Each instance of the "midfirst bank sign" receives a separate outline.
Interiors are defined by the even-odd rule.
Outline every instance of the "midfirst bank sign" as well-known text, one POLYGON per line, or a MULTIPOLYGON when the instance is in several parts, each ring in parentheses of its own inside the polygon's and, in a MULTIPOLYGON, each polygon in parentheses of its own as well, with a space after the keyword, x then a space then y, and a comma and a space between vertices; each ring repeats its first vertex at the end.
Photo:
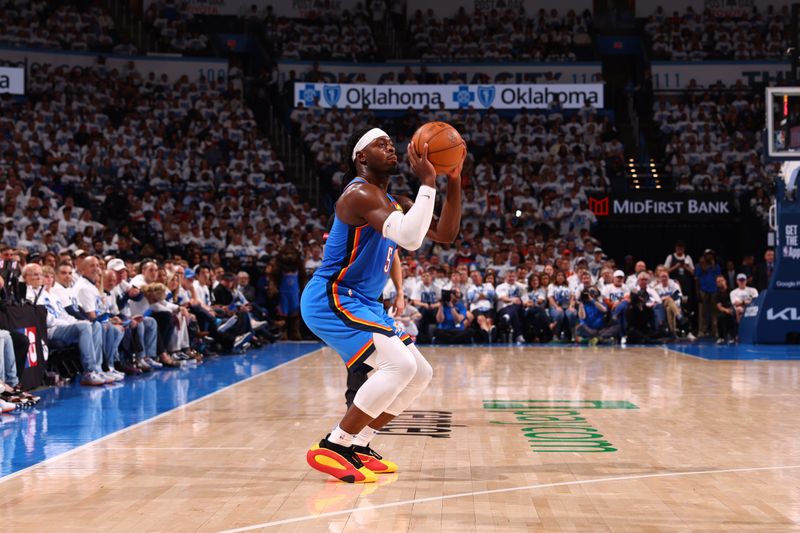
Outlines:
POLYGON ((672 194, 660 193, 656 195, 632 194, 589 198, 589 209, 599 218, 604 217, 618 219, 683 220, 690 220, 733 219, 737 214, 737 208, 733 195, 723 194, 672 194))
POLYGON ((543 109, 554 107, 565 109, 579 109, 587 104, 596 108, 603 108, 603 85, 599 84, 475 85, 394 85, 299 83, 294 86, 295 106, 302 103, 305 107, 342 108, 348 107, 356 109, 366 106, 374 110, 404 110, 410 108, 421 109, 427 106, 431 109, 439 109, 443 103, 445 109, 543 109))

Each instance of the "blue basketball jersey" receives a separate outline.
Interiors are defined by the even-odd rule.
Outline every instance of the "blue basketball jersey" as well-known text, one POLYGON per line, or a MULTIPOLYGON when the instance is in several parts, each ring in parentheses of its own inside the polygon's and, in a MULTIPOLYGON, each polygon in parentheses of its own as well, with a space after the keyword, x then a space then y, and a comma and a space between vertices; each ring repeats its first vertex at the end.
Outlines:
MULTIPOLYGON (((354 226, 343 223, 336 214, 325 245, 322 265, 314 273, 314 277, 324 279, 334 294, 345 289, 369 300, 376 300, 381 294, 389 276, 397 244, 368 225, 354 226)), ((387 193, 387 197, 396 210, 403 210, 393 197, 387 193)), ((362 178, 356 178, 348 184, 349 188, 352 184, 367 181, 362 178)))
MULTIPOLYGON (((301 313, 306 324, 312 332, 338 352, 349 369, 359 368, 362 362, 367 360, 375 350, 374 335, 397 336, 406 346, 414 341, 409 335, 395 327, 394 319, 390 317, 378 300, 388 279, 397 244, 366 224, 357 227, 345 224, 335 215, 325 246, 322 265, 316 271, 304 290, 301 299, 301 313)), ((402 210, 395 200, 387 193, 387 197, 396 210, 402 210)), ((366 181, 361 178, 357 178, 347 185, 366 181)))

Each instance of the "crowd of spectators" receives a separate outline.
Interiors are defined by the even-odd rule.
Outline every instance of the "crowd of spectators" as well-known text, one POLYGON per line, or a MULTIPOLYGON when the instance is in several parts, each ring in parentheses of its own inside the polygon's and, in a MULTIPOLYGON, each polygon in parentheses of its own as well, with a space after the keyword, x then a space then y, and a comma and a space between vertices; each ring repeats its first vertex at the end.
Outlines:
POLYGON ((270 10, 265 14, 254 14, 245 16, 262 20, 267 42, 272 46, 275 58, 299 60, 328 60, 362 62, 375 61, 380 59, 376 42, 373 33, 373 21, 363 8, 357 6, 351 11, 317 11, 301 19, 274 16, 270 10))
POLYGON ((495 9, 468 14, 462 6, 453 17, 437 18, 432 9, 425 11, 417 10, 408 20, 409 49, 414 57, 429 61, 555 61, 559 62, 574 61, 590 49, 592 14, 587 10, 579 15, 572 9, 561 15, 556 9, 549 10, 541 9, 534 15, 525 14, 524 8, 495 9))
POLYGON ((749 200, 751 211, 766 222, 770 204, 769 196, 766 192, 772 185, 778 166, 774 164, 765 164, 761 155, 763 151, 761 132, 763 128, 765 113, 763 96, 757 91, 749 90, 740 81, 729 87, 718 84, 702 89, 694 84, 678 94, 658 96, 653 106, 653 119, 659 128, 664 154, 665 172, 675 180, 675 190, 682 192, 733 192, 739 195, 753 195, 749 200))
POLYGON ((651 40, 653 59, 682 61, 783 59, 786 51, 793 41, 790 34, 791 14, 788 4, 777 8, 772 5, 762 8, 755 4, 745 13, 739 13, 737 8, 726 14, 716 14, 710 9, 699 12, 689 5, 683 14, 675 11, 669 16, 663 7, 658 7, 655 13, 646 19, 644 30, 651 40))
POLYGON ((405 177, 408 173, 404 156, 411 135, 422 123, 434 120, 457 124, 467 143, 469 154, 465 167, 467 177, 463 227, 475 232, 481 220, 497 228, 512 224, 523 225, 543 224, 562 235, 571 229, 576 232, 591 224, 593 215, 587 208, 588 195, 607 191, 610 185, 609 174, 624 163, 624 149, 612 120, 597 115, 590 107, 571 113, 555 110, 533 112, 524 110, 514 115, 501 115, 494 111, 430 109, 410 110, 400 119, 378 119, 368 109, 354 110, 349 108, 328 110, 298 106, 289 116, 296 132, 316 160, 323 185, 332 200, 338 195, 346 168, 341 154, 348 137, 355 129, 379 124, 392 134, 400 157, 402 174, 392 186, 397 193, 409 194, 414 184, 405 177))
MULTIPOLYGON (((103 386, 158 369, 196 366, 205 356, 242 351, 274 341, 282 323, 270 314, 270 299, 278 298, 284 306, 292 297, 280 297, 268 270, 254 284, 246 270, 236 273, 205 263, 190 266, 186 260, 177 256, 158 261, 150 259, 127 261, 113 255, 95 256, 81 250, 29 254, 29 250, 3 246, 0 251, 7 281, 0 276, 0 286, 4 303, 39 305, 46 310, 48 363, 55 381, 62 379, 57 372, 70 367, 60 366, 71 349, 81 370, 80 383, 85 386, 103 386)), ((0 381, 0 409, 5 412, 35 404, 38 398, 21 390, 17 362, 28 350, 28 337, 13 331, 0 331, 0 355, 2 359, 0 381)), ((294 298, 299 300, 299 291, 295 291, 294 298)))
POLYGON ((51 48, 70 50, 132 54, 136 52, 135 47, 119 38, 115 29, 114 19, 93 2, 77 0, 68 2, 57 2, 14 0, 0 0, 0 45, 16 47, 51 48))
POLYGON ((232 263, 234 269, 254 266, 281 246, 285 238, 299 239, 298 229, 309 224, 323 228, 326 220, 298 198, 294 185, 286 180, 283 166, 267 139, 258 132, 253 115, 242 99, 235 82, 169 80, 164 76, 141 76, 131 67, 121 72, 107 68, 101 62, 89 69, 46 66, 31 71, 28 101, 2 100, 0 124, 0 185, 4 208, 0 238, 10 246, 25 245, 57 251, 67 250, 106 254, 139 249, 145 255, 181 251, 187 257, 206 254, 215 264, 232 263), (31 241, 31 235, 39 236, 38 243, 31 241))
MULTIPOLYGON (((508 231, 486 232, 477 235, 465 230, 452 246, 426 242, 418 252, 402 254, 402 287, 388 280, 382 295, 384 305, 398 327, 412 336, 416 342, 455 344, 509 342, 610 343, 660 343, 681 338, 692 341, 698 336, 714 339, 719 344, 737 342, 738 325, 748 304, 765 288, 774 266, 774 251, 768 250, 762 263, 756 264, 751 255, 736 267, 732 261, 717 262, 716 251, 707 248, 695 263, 680 240, 664 262, 651 269, 642 261, 627 260, 622 266, 606 256, 597 240, 585 230, 577 237, 548 236, 533 227, 523 231, 513 228, 508 231)), ((306 269, 310 275, 318 265, 319 248, 310 248, 306 269)))
POLYGON ((208 51, 209 42, 207 35, 192 28, 194 16, 189 8, 190 2, 183 0, 159 0, 149 4, 146 9, 144 15, 145 22, 151 31, 152 44, 157 52, 173 52, 195 54, 200 54, 208 51))

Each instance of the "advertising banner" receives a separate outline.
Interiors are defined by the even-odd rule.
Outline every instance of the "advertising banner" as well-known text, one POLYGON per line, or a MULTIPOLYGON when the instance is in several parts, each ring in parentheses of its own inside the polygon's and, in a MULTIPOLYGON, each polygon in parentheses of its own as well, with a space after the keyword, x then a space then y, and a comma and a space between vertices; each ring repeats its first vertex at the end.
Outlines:
POLYGON ((657 191, 650 193, 637 193, 589 198, 589 208, 600 221, 605 220, 638 222, 639 221, 658 221, 663 222, 676 221, 689 222, 730 220, 736 216, 737 212, 734 196, 730 194, 720 193, 694 194, 666 193, 657 191))
POLYGON ((587 103, 593 107, 603 108, 603 84, 555 85, 383 85, 349 84, 294 83, 295 105, 302 103, 307 107, 319 106, 325 108, 361 108, 366 106, 374 110, 402 110, 410 108, 421 109, 426 106, 436 110, 443 104, 445 109, 489 109, 541 109, 551 107, 553 102, 557 102, 564 109, 579 109, 587 103))
POLYGON ((798 291, 798 298, 800 303, 800 213, 786 212, 780 215, 776 229, 777 239, 776 251, 778 256, 778 265, 775 273, 770 281, 772 289, 790 289, 798 291))
POLYGON ((105 59, 107 68, 123 70, 132 62, 135 70, 144 77, 152 72, 158 77, 165 73, 172 83, 185 75, 191 81, 196 81, 202 76, 209 80, 223 81, 227 80, 228 65, 227 61, 211 58, 152 56, 123 56, 78 52, 63 52, 51 50, 18 48, 0 48, 0 59, 7 63, 18 63, 22 66, 27 60, 28 75, 35 66, 46 64, 56 66, 66 65, 68 66, 87 67, 97 64, 97 55, 102 55, 105 59))
POLYGON ((16 67, 0 67, 0 94, 24 95, 25 91, 25 73, 24 68, 16 67))
MULTIPOLYGON (((479 84, 488 79, 490 83, 503 84, 531 84, 571 84, 596 83, 602 80, 602 67, 601 63, 585 62, 573 62, 571 63, 432 63, 424 65, 428 72, 441 75, 446 84, 455 78, 467 84, 479 84)), ((381 83, 388 73, 394 73, 394 83, 402 83, 401 77, 406 67, 410 67, 416 74, 420 72, 420 62, 356 63, 320 62, 317 81, 332 83, 342 82, 353 83, 363 74, 363 82, 374 84, 381 83)), ((278 69, 283 83, 289 79, 289 72, 294 71, 300 78, 312 69, 313 62, 285 60, 278 63, 278 69)))
POLYGON ((737 80, 741 80, 748 87, 752 87, 768 85, 776 85, 788 78, 791 68, 791 63, 787 61, 721 61, 685 62, 681 61, 673 62, 653 61, 651 65, 654 90, 678 90, 688 87, 691 80, 695 80, 700 87, 707 87, 719 81, 728 86, 735 84, 737 80))

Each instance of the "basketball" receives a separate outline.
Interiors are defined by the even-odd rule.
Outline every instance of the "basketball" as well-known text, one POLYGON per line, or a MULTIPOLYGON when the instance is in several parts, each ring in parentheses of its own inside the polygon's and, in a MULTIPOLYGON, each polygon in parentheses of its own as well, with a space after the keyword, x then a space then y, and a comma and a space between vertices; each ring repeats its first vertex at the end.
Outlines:
POLYGON ((443 174, 448 172, 458 165, 466 149, 465 142, 455 128, 449 124, 442 122, 429 122, 422 125, 413 135, 412 142, 418 154, 422 155, 424 143, 428 143, 428 159, 436 169, 437 174, 443 174))

